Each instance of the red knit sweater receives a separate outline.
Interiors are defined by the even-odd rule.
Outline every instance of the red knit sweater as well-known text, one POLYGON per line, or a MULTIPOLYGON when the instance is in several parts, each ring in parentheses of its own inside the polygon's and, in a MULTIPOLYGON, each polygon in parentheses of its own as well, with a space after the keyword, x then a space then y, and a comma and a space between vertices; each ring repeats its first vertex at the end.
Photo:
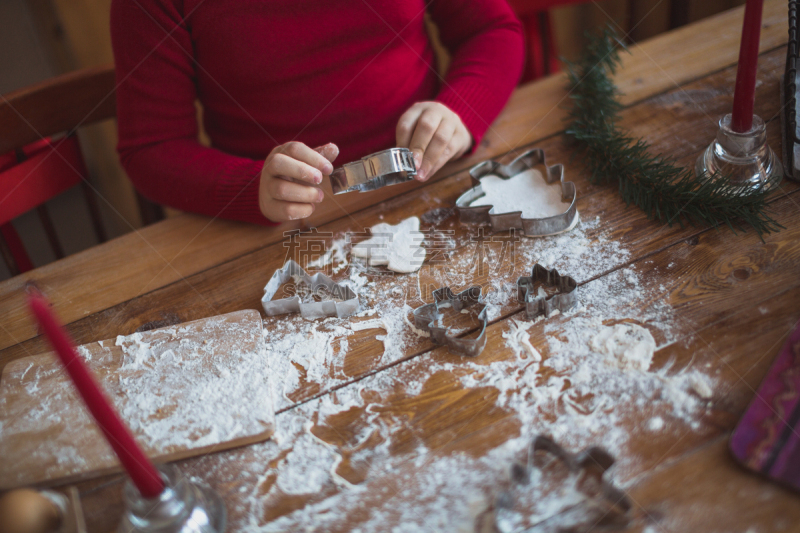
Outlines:
POLYGON ((433 51, 423 23, 424 0, 340 0, 333 2, 306 0, 113 0, 110 24, 116 65, 119 149, 123 166, 140 192, 154 201, 188 211, 265 224, 270 222, 259 212, 258 185, 264 157, 277 145, 296 139, 314 148, 332 141, 342 150, 335 164, 347 163, 375 151, 394 146, 397 120, 414 102, 435 99, 459 114, 477 144, 510 95, 520 75, 523 59, 522 28, 504 0, 432 0, 427 7, 453 59, 443 83, 437 74, 433 51), (195 101, 203 102, 204 124, 213 148, 199 145, 195 101))

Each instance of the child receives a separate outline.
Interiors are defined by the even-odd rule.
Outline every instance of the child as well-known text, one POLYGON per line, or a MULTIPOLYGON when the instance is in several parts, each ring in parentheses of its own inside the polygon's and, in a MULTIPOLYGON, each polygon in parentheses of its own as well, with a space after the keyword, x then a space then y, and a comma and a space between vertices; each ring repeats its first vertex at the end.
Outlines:
POLYGON ((426 180, 449 160, 459 157, 476 145, 509 97, 519 77, 523 61, 522 28, 504 0, 342 0, 331 2, 300 0, 112 0, 111 25, 117 77, 119 151, 124 168, 141 193, 159 203, 203 214, 263 224, 308 217, 324 196, 319 185, 338 155, 341 164, 393 146, 408 147, 414 151, 419 180, 426 180), (422 18, 427 8, 453 58, 444 80, 437 74, 433 50, 422 18), (202 102, 204 123, 212 147, 199 144, 195 100, 202 102))

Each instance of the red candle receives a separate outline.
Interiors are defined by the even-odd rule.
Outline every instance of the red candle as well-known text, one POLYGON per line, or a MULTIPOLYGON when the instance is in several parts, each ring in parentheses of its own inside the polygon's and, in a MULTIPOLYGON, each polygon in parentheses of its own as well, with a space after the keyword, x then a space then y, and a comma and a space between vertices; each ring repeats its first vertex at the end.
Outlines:
POLYGON ((754 104, 760 34, 763 6, 763 0, 747 0, 745 11, 735 89, 733 107, 731 128, 736 132, 745 132, 751 130, 754 104))
POLYGON ((62 362, 86 405, 136 487, 144 498, 155 498, 164 491, 164 483, 159 473, 149 459, 137 444, 128 428, 120 418, 98 385, 93 376, 75 349, 74 344, 58 323, 50 309, 48 301, 42 295, 30 293, 28 303, 43 332, 62 362))

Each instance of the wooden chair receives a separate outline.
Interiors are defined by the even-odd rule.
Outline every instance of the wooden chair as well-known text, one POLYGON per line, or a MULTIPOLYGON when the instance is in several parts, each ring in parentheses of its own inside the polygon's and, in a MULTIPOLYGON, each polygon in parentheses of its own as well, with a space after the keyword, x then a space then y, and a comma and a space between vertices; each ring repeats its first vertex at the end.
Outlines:
POLYGON ((559 71, 558 51, 555 42, 552 26, 552 18, 549 10, 556 7, 579 3, 586 3, 590 0, 508 0, 510 5, 522 23, 524 28, 526 41, 526 63, 520 83, 528 82, 559 71))
MULTIPOLYGON (((82 187, 97 240, 103 243, 106 239, 95 196, 88 182, 88 175, 76 134, 79 127, 116 117, 114 66, 106 66, 75 71, 0 97, 0 250, 12 275, 31 270, 32 264, 21 240, 11 223, 14 218, 31 210, 36 209, 55 256, 60 259, 64 254, 57 237, 53 223, 44 203, 55 196, 77 185, 82 187)), ((146 200, 137 194, 143 223, 148 224, 163 218, 161 207, 146 200)))

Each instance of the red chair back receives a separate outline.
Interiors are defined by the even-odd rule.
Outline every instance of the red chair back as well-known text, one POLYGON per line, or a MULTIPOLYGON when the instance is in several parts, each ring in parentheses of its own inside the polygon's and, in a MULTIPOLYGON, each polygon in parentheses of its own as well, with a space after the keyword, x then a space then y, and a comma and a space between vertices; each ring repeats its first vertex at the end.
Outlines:
MULTIPOLYGON (((56 258, 64 257, 64 253, 45 205, 48 200, 79 184, 82 188, 97 241, 104 242, 106 238, 95 196, 89 183, 87 172, 75 132, 79 127, 116 117, 114 65, 106 65, 72 72, 3 96, 0 100, 0 250, 12 275, 32 269, 30 258, 10 221, 35 208, 56 258)), ((146 225, 164 217, 160 207, 145 200, 136 194, 143 220, 146 225)))
POLYGON ((77 185, 82 185, 96 239, 101 243, 107 239, 94 198, 87 184, 88 174, 76 135, 69 135, 56 140, 47 138, 30 144, 0 157, 0 246, 7 265, 12 275, 32 270, 33 264, 22 240, 11 222, 22 214, 35 209, 56 258, 62 258, 64 253, 48 211, 43 207, 46 202, 77 185))
POLYGON ((76 137, 73 135, 54 141, 46 139, 25 147, 21 152, 6 154, 16 158, 16 163, 5 168, 0 167, 0 224, 4 224, 33 209, 81 182, 87 173, 76 137))
POLYGON ((559 71, 558 52, 552 27, 552 18, 549 10, 555 7, 580 3, 587 3, 591 0, 508 0, 510 5, 522 23, 524 28, 526 41, 526 63, 520 83, 528 82, 559 71))

